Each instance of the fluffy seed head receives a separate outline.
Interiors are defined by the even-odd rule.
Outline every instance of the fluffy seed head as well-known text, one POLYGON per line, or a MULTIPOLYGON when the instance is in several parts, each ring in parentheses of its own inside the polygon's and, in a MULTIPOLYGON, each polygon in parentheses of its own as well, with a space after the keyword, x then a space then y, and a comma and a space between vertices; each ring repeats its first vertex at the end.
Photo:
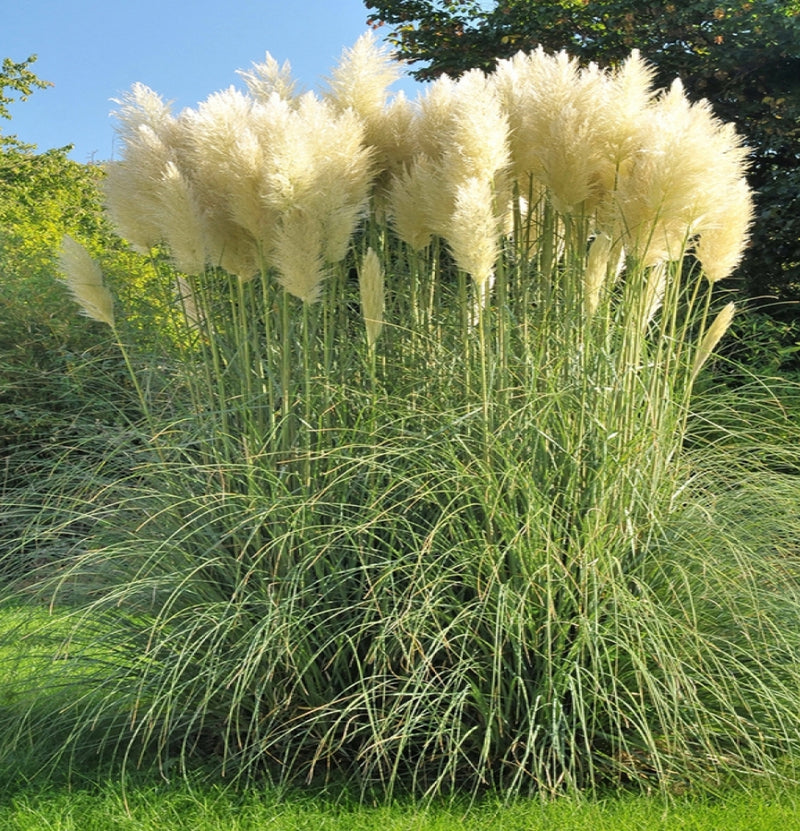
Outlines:
POLYGON ((400 175, 410 165, 417 150, 415 134, 416 126, 416 109, 401 91, 391 101, 377 116, 365 122, 365 142, 372 149, 374 156, 375 179, 372 196, 373 208, 377 217, 383 220, 389 212, 388 200, 393 178, 400 175))
POLYGON ((326 275, 323 251, 323 236, 321 227, 315 216, 296 210, 283 217, 277 236, 272 259, 278 271, 278 282, 292 295, 309 304, 316 302, 320 296, 323 281, 326 275))
POLYGON ((257 101, 266 102, 275 94, 280 98, 289 101, 295 97, 298 83, 292 77, 291 65, 287 59, 281 66, 271 54, 267 52, 263 63, 253 63, 251 71, 237 70, 237 72, 243 79, 251 96, 257 101))
POLYGON ((591 243, 583 276, 585 310, 588 317, 592 316, 597 309, 603 288, 608 281, 610 277, 618 275, 624 263, 624 255, 619 246, 611 237, 603 233, 598 233, 591 243))
POLYGON ((699 238, 695 248, 695 253, 708 280, 713 283, 730 276, 741 260, 745 248, 749 239, 749 233, 754 213, 752 194, 745 179, 740 176, 719 188, 718 201, 713 205, 704 218, 699 231, 699 238))
POLYGON ((432 161, 425 157, 420 157, 415 163, 392 178, 387 197, 388 211, 392 225, 402 241, 416 251, 420 251, 430 244, 433 236, 435 224, 435 215, 430 209, 430 196, 443 193, 443 189, 436 177, 435 167, 432 161))
POLYGON ((643 60, 638 50, 634 50, 629 58, 614 72, 603 76, 603 82, 597 88, 598 98, 594 106, 597 123, 597 139, 600 146, 601 180, 603 192, 607 193, 613 189, 615 180, 634 153, 638 150, 637 133, 633 128, 646 114, 656 94, 653 85, 655 69, 643 60))
POLYGON ((100 267, 83 247, 70 236, 64 235, 59 255, 59 268, 74 299, 82 307, 82 313, 94 320, 104 323, 113 328, 114 322, 113 297, 104 283, 100 267))
POLYGON ((480 283, 487 280, 495 259, 493 252, 497 234, 498 217, 510 217, 510 188, 506 173, 508 162, 508 124, 493 86, 484 74, 476 70, 467 73, 456 81, 444 75, 437 79, 420 102, 413 125, 407 134, 414 136, 417 152, 401 171, 397 171, 387 189, 387 211, 400 237, 415 250, 425 247, 434 235, 445 238, 455 253, 464 258, 463 267, 480 283), (482 253, 478 255, 479 241, 474 237, 468 241, 470 226, 473 230, 479 226, 491 230, 482 253), (477 207, 477 190, 485 201, 484 205, 477 207), (478 264, 478 260, 490 260, 492 265, 478 264))
POLYGON ((421 153, 439 163, 445 186, 454 198, 456 188, 469 178, 483 179, 494 183, 509 163, 508 120, 502 109, 493 84, 482 72, 473 69, 454 81, 445 75, 436 80, 421 103, 417 131, 417 137, 421 153))
MULTIPOLYGON (((275 95, 265 104, 260 104, 231 87, 210 96, 194 110, 185 110, 181 117, 187 148, 181 159, 181 164, 190 170, 209 225, 231 221, 246 231, 252 239, 251 245, 259 251, 271 248, 276 216, 264 203, 262 196, 265 161, 264 144, 269 142, 275 133, 280 133, 290 111, 289 104, 275 95)), ((209 248, 209 258, 214 261, 220 258, 227 247, 223 239, 223 248, 209 248)))
POLYGON ((750 218, 750 204, 745 180, 745 152, 733 129, 715 119, 707 102, 690 103, 677 80, 667 93, 654 100, 635 126, 637 149, 618 181, 614 199, 615 222, 625 235, 626 247, 646 266, 664 260, 679 260, 693 239, 707 231, 707 245, 704 257, 713 275, 724 274, 737 262, 746 241, 746 231, 750 218), (712 255, 721 264, 716 271, 711 261, 712 255), (719 233, 727 225, 729 234, 719 233))
POLYGON ((172 258, 179 270, 189 274, 198 274, 204 271, 206 264, 206 236, 200 206, 193 192, 191 184, 181 172, 174 162, 168 162, 162 175, 159 189, 160 205, 161 209, 158 214, 163 236, 169 247, 172 258))
POLYGON ((691 379, 694 380, 713 351, 729 327, 735 313, 735 304, 731 301, 720 311, 705 333, 697 349, 692 370, 691 379))
POLYGON ((510 143, 513 175, 523 193, 527 193, 530 178, 548 188, 557 211, 570 213, 580 208, 585 211, 585 201, 599 199, 596 191, 600 177, 598 100, 602 100, 602 90, 606 77, 593 64, 581 71, 575 60, 563 52, 549 56, 541 48, 529 54, 519 54, 509 60, 499 61, 493 80, 510 125, 510 143))
POLYGON ((327 262, 338 262, 345 254, 352 234, 366 207, 372 176, 371 152, 363 143, 363 125, 352 111, 338 112, 328 103, 309 93, 301 97, 293 110, 289 112, 282 130, 267 147, 261 198, 264 204, 280 216, 296 211, 313 217, 321 236, 324 257, 327 262))
POLYGON ((118 118, 117 131, 121 139, 124 161, 109 164, 103 186, 107 210, 118 230, 136 250, 145 253, 162 240, 162 231, 158 219, 160 207, 159 185, 167 163, 174 159, 176 149, 180 141, 179 129, 176 120, 171 114, 170 107, 158 95, 143 84, 135 84, 127 95, 117 102, 121 107, 114 114, 118 118))
POLYGON ((495 215, 493 209, 493 194, 489 183, 485 180, 473 177, 465 181, 457 190, 453 215, 445 236, 458 267, 470 275, 477 286, 481 289, 491 281, 500 250, 501 223, 495 215))
POLYGON ((642 328, 646 329, 662 306, 667 285, 668 273, 667 263, 661 260, 649 269, 642 298, 641 319, 642 328))
POLYGON ((361 35, 352 47, 344 50, 339 63, 327 80, 329 89, 325 97, 341 111, 351 109, 367 122, 375 118, 379 118, 385 107, 388 96, 388 87, 402 75, 398 63, 392 59, 388 49, 379 45, 373 32, 369 31, 361 35))
POLYGON ((378 256, 371 246, 363 257, 359 271, 359 284, 361 307, 365 325, 368 348, 372 351, 383 327, 385 297, 384 292, 384 273, 378 256))

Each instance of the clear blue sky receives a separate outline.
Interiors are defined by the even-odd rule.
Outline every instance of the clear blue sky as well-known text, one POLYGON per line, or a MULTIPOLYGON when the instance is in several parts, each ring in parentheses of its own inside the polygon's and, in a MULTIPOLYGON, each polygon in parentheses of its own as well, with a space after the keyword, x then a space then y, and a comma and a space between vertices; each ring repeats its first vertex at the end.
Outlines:
MULTIPOLYGON (((366 30, 367 9, 360 0, 138 0, 0 0, 0 57, 20 62, 33 53, 39 56, 32 70, 55 86, 35 92, 26 102, 14 102, 10 108, 12 121, 0 120, 0 131, 36 145, 41 150, 73 144, 72 158, 79 162, 100 161, 119 156, 110 112, 116 107, 110 99, 118 98, 137 81, 150 86, 179 111, 230 85, 243 86, 236 69, 248 69, 269 52, 281 63, 289 59, 294 75, 305 89, 316 89, 347 48, 366 30)), ((405 79, 395 86, 413 97, 418 86, 405 79)))

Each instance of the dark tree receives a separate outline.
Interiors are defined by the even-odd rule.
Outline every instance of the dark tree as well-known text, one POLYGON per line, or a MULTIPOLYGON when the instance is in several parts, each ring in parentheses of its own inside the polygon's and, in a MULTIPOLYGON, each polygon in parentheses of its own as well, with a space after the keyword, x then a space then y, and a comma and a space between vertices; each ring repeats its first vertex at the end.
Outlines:
POLYGON ((443 73, 455 75, 475 66, 490 71, 496 59, 541 46, 549 50, 564 49, 584 61, 612 67, 636 48, 657 68, 657 84, 666 86, 679 76, 692 98, 708 98, 720 118, 734 123, 752 148, 750 181, 757 194, 757 219, 749 252, 737 274, 751 296, 775 295, 783 301, 800 301, 800 0, 734 0, 725 4, 714 0, 639 2, 628 0, 562 0, 558 2, 531 0, 366 0, 370 24, 391 26, 389 40, 397 47, 398 57, 412 64, 412 74, 420 80, 432 79, 443 73))

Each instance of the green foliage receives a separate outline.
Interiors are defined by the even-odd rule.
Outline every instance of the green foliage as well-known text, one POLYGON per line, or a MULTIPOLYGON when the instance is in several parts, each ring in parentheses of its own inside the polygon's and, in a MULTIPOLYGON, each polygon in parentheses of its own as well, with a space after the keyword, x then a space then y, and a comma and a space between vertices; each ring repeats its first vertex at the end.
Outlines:
MULTIPOLYGON (((29 69, 30 65, 35 62, 37 56, 33 55, 23 62, 15 62, 8 58, 4 58, 0 72, 0 118, 11 119, 8 105, 14 102, 17 96, 20 101, 26 100, 35 89, 42 89, 52 85, 51 83, 40 79, 29 69)), ((16 143, 13 137, 0 137, 0 146, 9 142, 16 143)))
POLYGON ((102 213, 99 185, 104 175, 102 168, 70 161, 64 148, 37 154, 33 149, 8 146, 0 152, 0 365, 3 379, 0 389, 0 446, 7 449, 36 443, 45 448, 54 435, 61 435, 81 413, 89 412, 89 419, 119 419, 119 405, 100 407, 102 401, 122 397, 131 384, 118 350, 106 330, 74 314, 74 306, 63 284, 56 277, 56 254, 66 233, 84 241, 102 259, 107 275, 130 310, 127 325, 145 341, 158 342, 169 349, 168 322, 175 297, 152 290, 159 277, 148 260, 129 251, 110 228, 102 213))
MULTIPOLYGON (((179 371, 188 392, 179 421, 156 421, 115 463, 61 464, 12 554, 35 541, 69 544, 55 577, 37 588, 71 618, 68 642, 53 647, 71 659, 32 679, 28 694, 50 689, 59 706, 46 710, 50 735, 62 735, 55 761, 64 764, 99 749, 132 765, 156 757, 166 771, 213 763, 229 777, 352 781, 364 794, 499 789, 514 793, 632 784, 643 789, 715 786, 734 771, 719 758, 736 758, 736 770, 776 770, 795 745, 780 725, 796 709, 795 567, 790 543, 761 535, 761 511, 743 515, 742 506, 768 490, 771 508, 797 500, 797 484, 767 479, 745 496, 733 453, 675 462, 693 350, 673 354, 673 316, 658 318, 669 334, 639 336, 637 293, 606 298, 592 338, 570 311, 569 294, 531 302, 528 269, 506 273, 508 309, 492 306, 470 338, 464 276, 432 283, 440 268, 386 239, 397 286, 415 286, 410 295, 396 290, 377 364, 368 360, 344 268, 318 307, 286 306, 290 298, 259 278, 243 286, 219 272, 208 276, 213 293, 195 280, 203 321, 179 371), (280 379, 284 348, 289 350, 288 409, 253 382, 253 355, 273 360, 280 379), (651 367, 646 380, 626 370, 629 361, 651 367), (720 464, 730 499, 717 500, 720 464), (577 337, 588 351, 576 360, 577 337)), ((38 731, 35 707, 28 720, 12 709, 13 749, 38 731)), ((686 296, 666 301, 687 308, 695 283, 685 274, 686 296)), ((796 523, 789 511, 780 531, 792 541, 796 523)))
POLYGON ((800 7, 797 3, 741 0, 723 5, 713 0, 632 3, 628 0, 525 2, 518 0, 478 3, 467 0, 436 1, 376 0, 364 3, 371 11, 370 22, 392 24, 392 38, 402 59, 422 66, 411 73, 421 80, 432 79, 443 73, 457 76, 472 66, 491 71, 496 60, 542 45, 547 50, 565 49, 585 62, 594 61, 603 66, 615 66, 635 48, 657 69, 657 84, 666 86, 679 76, 692 96, 708 98, 721 119, 734 123, 753 149, 750 182, 757 194, 757 214, 751 249, 738 273, 751 296, 773 295, 786 302, 800 300, 800 215, 797 203, 800 183, 800 7))
POLYGON ((85 406, 85 383, 92 376, 81 371, 93 362, 90 356, 109 358, 107 335, 75 319, 63 288, 53 279, 55 251, 67 229, 85 238, 99 238, 101 227, 95 170, 72 163, 61 149, 37 155, 28 150, 6 147, 0 154, 0 301, 3 323, 0 333, 0 356, 4 380, 0 398, 0 418, 3 447, 41 440, 58 431, 85 406))
POLYGON ((760 83, 793 82, 792 69, 797 58, 797 19, 800 9, 796 2, 737 2, 723 7, 707 0, 676 4, 665 0, 633 5, 626 0, 594 0, 588 3, 565 0, 532 3, 506 0, 489 4, 465 0, 432 3, 425 0, 380 0, 364 3, 371 10, 370 22, 395 24, 392 36, 403 60, 428 63, 413 74, 425 81, 446 72, 456 74, 476 66, 490 71, 496 59, 542 46, 549 50, 565 49, 575 56, 613 66, 639 48, 647 59, 655 62, 664 83, 684 74, 693 89, 717 102, 760 83))
MULTIPOLYGON (((32 676, 21 700, 36 703, 28 721, 13 707, 4 726, 7 752, 40 732, 44 706, 49 736, 63 736, 55 762, 78 765, 99 746, 135 765, 153 758, 169 773, 209 763, 229 776, 337 782, 341 776, 370 792, 470 790, 484 784, 519 791, 606 783, 681 790, 716 786, 732 772, 718 760, 736 754, 739 772, 770 770, 793 747, 763 742, 796 709, 796 477, 764 475, 734 442, 698 451, 694 483, 679 494, 684 507, 649 528, 645 516, 631 517, 638 539, 590 514, 580 529, 567 505, 579 484, 558 466, 541 482, 541 411, 568 412, 568 393, 519 413, 492 442, 491 468, 465 439, 464 413, 390 399, 376 412, 356 389, 342 389, 336 409, 370 412, 362 432, 334 426, 338 446, 314 457, 315 478, 308 488, 292 487, 270 464, 198 463, 189 445, 174 448, 168 466, 141 466, 147 457, 126 451, 134 475, 98 487, 76 466, 69 490, 64 478, 43 504, 55 508, 55 524, 37 516, 39 544, 71 526, 74 563, 58 576, 58 600, 70 633, 50 646, 62 658, 32 676), (558 486, 567 490, 556 506, 547 501, 558 486)), ((625 508, 640 481, 604 490, 609 507, 625 508)))
POLYGON ((719 370, 722 376, 736 373, 737 368, 766 377, 772 377, 779 373, 797 373, 800 368, 800 322, 797 318, 781 319, 763 312, 751 311, 741 311, 735 318, 723 347, 720 351, 720 357, 729 363, 720 363, 719 370))

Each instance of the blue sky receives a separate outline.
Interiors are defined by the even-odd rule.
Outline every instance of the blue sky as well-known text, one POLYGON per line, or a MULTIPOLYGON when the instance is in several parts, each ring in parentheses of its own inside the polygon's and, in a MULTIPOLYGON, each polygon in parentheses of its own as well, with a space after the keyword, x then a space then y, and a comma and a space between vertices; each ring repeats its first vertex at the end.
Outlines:
MULTIPOLYGON (((248 69, 270 52, 280 63, 289 59, 294 75, 305 89, 316 89, 346 49, 367 29, 368 10, 360 0, 166 0, 0 0, 0 58, 8 57, 18 63, 34 53, 39 56, 32 68, 39 77, 54 83, 53 87, 37 91, 26 101, 11 104, 12 121, 0 120, 0 130, 44 150, 73 143, 72 158, 79 162, 102 161, 118 156, 112 120, 113 101, 140 81, 174 103, 175 111, 198 103, 217 90, 242 85, 236 69, 248 69)), ((413 97, 417 88, 409 78, 396 84, 413 97)))

